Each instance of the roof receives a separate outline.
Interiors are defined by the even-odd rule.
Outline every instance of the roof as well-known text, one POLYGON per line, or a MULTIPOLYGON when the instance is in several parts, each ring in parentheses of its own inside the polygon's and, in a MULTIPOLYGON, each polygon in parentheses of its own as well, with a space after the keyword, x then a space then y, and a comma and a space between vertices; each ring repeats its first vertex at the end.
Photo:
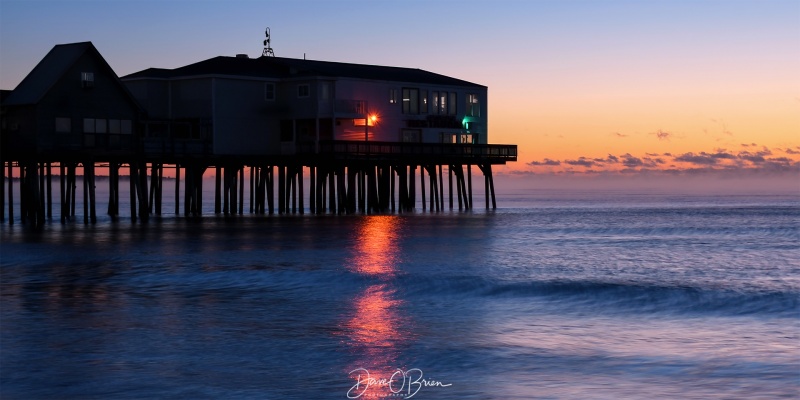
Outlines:
POLYGON ((91 42, 82 42, 78 43, 56 45, 34 68, 11 93, 3 104, 8 105, 36 104, 47 92, 86 51, 91 50, 97 51, 91 42))
POLYGON ((436 85, 485 87, 474 83, 419 69, 346 63, 274 57, 264 57, 252 58, 219 56, 210 59, 171 70, 167 69, 151 68, 122 77, 123 80, 138 79, 165 79, 209 75, 225 75, 280 79, 311 76, 340 77, 401 82, 409 82, 436 85))

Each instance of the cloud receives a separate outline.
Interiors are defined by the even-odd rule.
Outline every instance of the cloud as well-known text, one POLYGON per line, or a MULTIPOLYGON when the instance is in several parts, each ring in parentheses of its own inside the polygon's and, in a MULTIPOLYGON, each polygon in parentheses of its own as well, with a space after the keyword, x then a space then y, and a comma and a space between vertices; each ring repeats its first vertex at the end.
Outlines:
POLYGON ((588 168, 593 166, 597 164, 597 162, 593 160, 589 159, 585 157, 580 157, 579 159, 575 160, 565 160, 564 162, 569 165, 586 167, 588 168))
POLYGON ((557 160, 553 160, 546 158, 542 161, 532 161, 528 163, 527 164, 527 165, 534 166, 557 166, 561 165, 561 162, 557 160))
POLYGON ((740 151, 737 156, 739 159, 751 162, 752 163, 762 163, 766 160, 765 157, 772 155, 772 151, 768 148, 764 146, 761 151, 754 152, 746 151, 740 151))
POLYGON ((628 153, 622 156, 622 164, 627 167, 630 168, 636 167, 640 167, 645 165, 641 158, 635 157, 628 153))
POLYGON ((618 155, 609 154, 605 157, 595 157, 581 156, 573 159, 555 160, 546 158, 540 161, 532 161, 526 164, 531 174, 587 176, 638 175, 656 174, 678 176, 709 174, 724 174, 731 177, 748 175, 755 176, 789 176, 788 174, 800 174, 800 146, 779 149, 780 157, 773 157, 773 151, 764 145, 759 150, 755 143, 745 144, 736 151, 731 151, 724 148, 717 148, 712 151, 688 152, 680 154, 666 153, 644 153, 644 155, 636 155, 629 153, 618 155))
POLYGON ((616 137, 623 138, 627 137, 630 135, 626 135, 618 132, 614 132, 610 134, 616 137))
POLYGON ((660 129, 657 131, 650 134, 652 134, 656 136, 659 140, 670 140, 672 134, 669 132, 664 131, 660 129))
POLYGON ((722 157, 716 157, 711 154, 704 152, 697 154, 692 152, 688 152, 678 156, 674 158, 675 161, 684 162, 698 165, 709 166, 717 165, 722 157))

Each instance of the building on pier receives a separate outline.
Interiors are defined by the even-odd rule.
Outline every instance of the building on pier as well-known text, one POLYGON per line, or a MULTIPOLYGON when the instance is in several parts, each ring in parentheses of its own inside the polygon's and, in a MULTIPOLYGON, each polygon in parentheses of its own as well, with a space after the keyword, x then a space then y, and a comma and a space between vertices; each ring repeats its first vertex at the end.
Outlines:
POLYGON ((188 142, 192 149, 214 155, 293 155, 299 148, 324 141, 372 141, 385 142, 487 144, 487 87, 418 69, 355 64, 262 56, 257 58, 240 55, 233 57, 220 56, 172 70, 152 68, 122 77, 123 81, 148 113, 144 131, 146 149, 183 149, 188 142))
POLYGON ((12 154, 15 159, 50 157, 69 157, 79 161, 98 156, 105 158, 112 154, 122 157, 129 157, 135 153, 137 142, 136 127, 141 109, 112 69, 91 42, 56 45, 3 101, 3 151, 7 160, 12 154))
MULTIPOLYGON (((175 213, 196 216, 203 215, 203 182, 209 169, 215 169, 214 213, 243 214, 248 186, 250 212, 333 213, 413 211, 418 204, 433 211, 445 210, 445 186, 449 189, 449 208, 472 209, 472 167, 477 167, 484 175, 486 208, 496 207, 491 166, 517 160, 517 146, 489 144, 486 86, 418 69, 272 57, 251 58, 247 56, 217 57, 175 69, 152 68, 119 78, 90 42, 56 45, 13 92, 2 94, 2 165, 9 170, 0 183, 0 210, 4 210, 5 182, 18 169, 21 218, 39 222, 51 215, 51 164, 60 168, 61 221, 75 218, 78 164, 83 174, 84 223, 95 222, 95 166, 102 165, 109 172, 109 216, 119 216, 120 169, 128 169, 131 218, 145 220, 152 214, 161 215, 164 168, 174 169, 175 213), (308 190, 308 208, 304 206, 304 190, 308 190), (249 166, 249 185, 244 176, 249 166)), ((8 181, 8 216, 13 223, 13 180, 8 181)))

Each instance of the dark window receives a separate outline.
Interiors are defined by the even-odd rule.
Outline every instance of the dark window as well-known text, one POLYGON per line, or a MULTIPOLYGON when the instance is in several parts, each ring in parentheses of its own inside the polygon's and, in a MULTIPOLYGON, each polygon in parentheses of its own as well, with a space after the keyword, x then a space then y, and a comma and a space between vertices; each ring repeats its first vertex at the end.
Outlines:
POLYGON ((457 112, 457 93, 455 92, 451 92, 449 93, 448 106, 448 115, 455 115, 457 112))
POLYGON ((273 83, 265 83, 265 100, 270 101, 274 101, 276 98, 275 88, 275 84, 273 83))
POLYGON ((308 84, 300 84, 302 85, 298 85, 298 97, 302 98, 309 97, 310 95, 310 88, 308 84))
POLYGON ((403 88, 402 91, 403 111, 402 109, 403 114, 419 114, 419 90, 415 88, 403 88))
POLYGON ((91 72, 82 72, 81 75, 81 86, 85 88, 89 88, 94 87, 94 74, 91 72))

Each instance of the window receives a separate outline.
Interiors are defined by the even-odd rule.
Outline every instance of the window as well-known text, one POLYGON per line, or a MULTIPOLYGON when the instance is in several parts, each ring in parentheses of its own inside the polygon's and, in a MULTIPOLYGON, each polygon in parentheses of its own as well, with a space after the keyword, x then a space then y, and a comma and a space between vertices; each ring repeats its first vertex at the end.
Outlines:
POLYGON ((265 83, 264 86, 264 99, 267 101, 274 101, 276 98, 275 88, 275 84, 273 83, 265 83))
POLYGON ((402 110, 403 114, 419 114, 419 90, 415 88, 402 88, 402 99, 403 103, 402 106, 402 110))
POLYGON ((85 133, 95 133, 95 120, 91 118, 84 118, 83 131, 85 133))
POLYGON ((448 106, 448 112, 446 112, 450 115, 456 115, 457 111, 457 93, 455 92, 451 92, 449 93, 448 106))
POLYGON ((328 100, 331 96, 330 91, 330 83, 326 82, 322 82, 320 86, 320 98, 324 100, 328 100))
POLYGON ((121 132, 121 121, 117 119, 109 119, 108 122, 108 133, 113 134, 120 134, 121 132))
POLYGON ((438 105, 439 105, 437 113, 440 114, 446 114, 448 109, 447 106, 447 98, 448 100, 447 92, 438 92, 439 94, 439 98, 438 105))
POLYGON ((441 133, 441 143, 460 144, 473 144, 473 134, 447 133, 441 133))
POLYGON ((427 90, 422 90, 420 93, 420 111, 423 115, 428 113, 428 94, 427 90))
POLYGON ((131 124, 131 120, 112 120, 88 118, 83 118, 83 133, 96 133, 100 134, 111 133, 115 133, 130 134, 132 129, 131 124))
POLYGON ((91 72, 82 72, 81 75, 81 86, 84 88, 89 88, 94 87, 94 74, 91 72))
POLYGON ((55 118, 55 131, 58 133, 70 133, 71 131, 71 118, 55 118))
POLYGON ((467 96, 466 111, 466 115, 474 117, 480 117, 480 105, 479 98, 477 94, 468 94, 467 96))
POLYGON ((302 84, 298 85, 298 97, 301 98, 306 98, 310 96, 310 88, 308 84, 302 84))
POLYGON ((433 107, 432 111, 434 114, 438 114, 439 110, 439 92, 437 91, 433 91, 432 94, 432 107, 433 107))
POLYGON ((121 134, 132 134, 132 121, 130 120, 121 120, 121 134))
POLYGON ((104 119, 96 119, 95 122, 95 133, 103 134, 107 133, 107 124, 106 126, 107 121, 104 119))
POLYGON ((397 95, 397 90, 395 89, 390 89, 389 92, 389 103, 391 104, 395 104, 398 102, 397 95))
POLYGON ((401 141, 409 143, 416 143, 421 142, 421 134, 420 130, 406 129, 401 130, 401 141))

